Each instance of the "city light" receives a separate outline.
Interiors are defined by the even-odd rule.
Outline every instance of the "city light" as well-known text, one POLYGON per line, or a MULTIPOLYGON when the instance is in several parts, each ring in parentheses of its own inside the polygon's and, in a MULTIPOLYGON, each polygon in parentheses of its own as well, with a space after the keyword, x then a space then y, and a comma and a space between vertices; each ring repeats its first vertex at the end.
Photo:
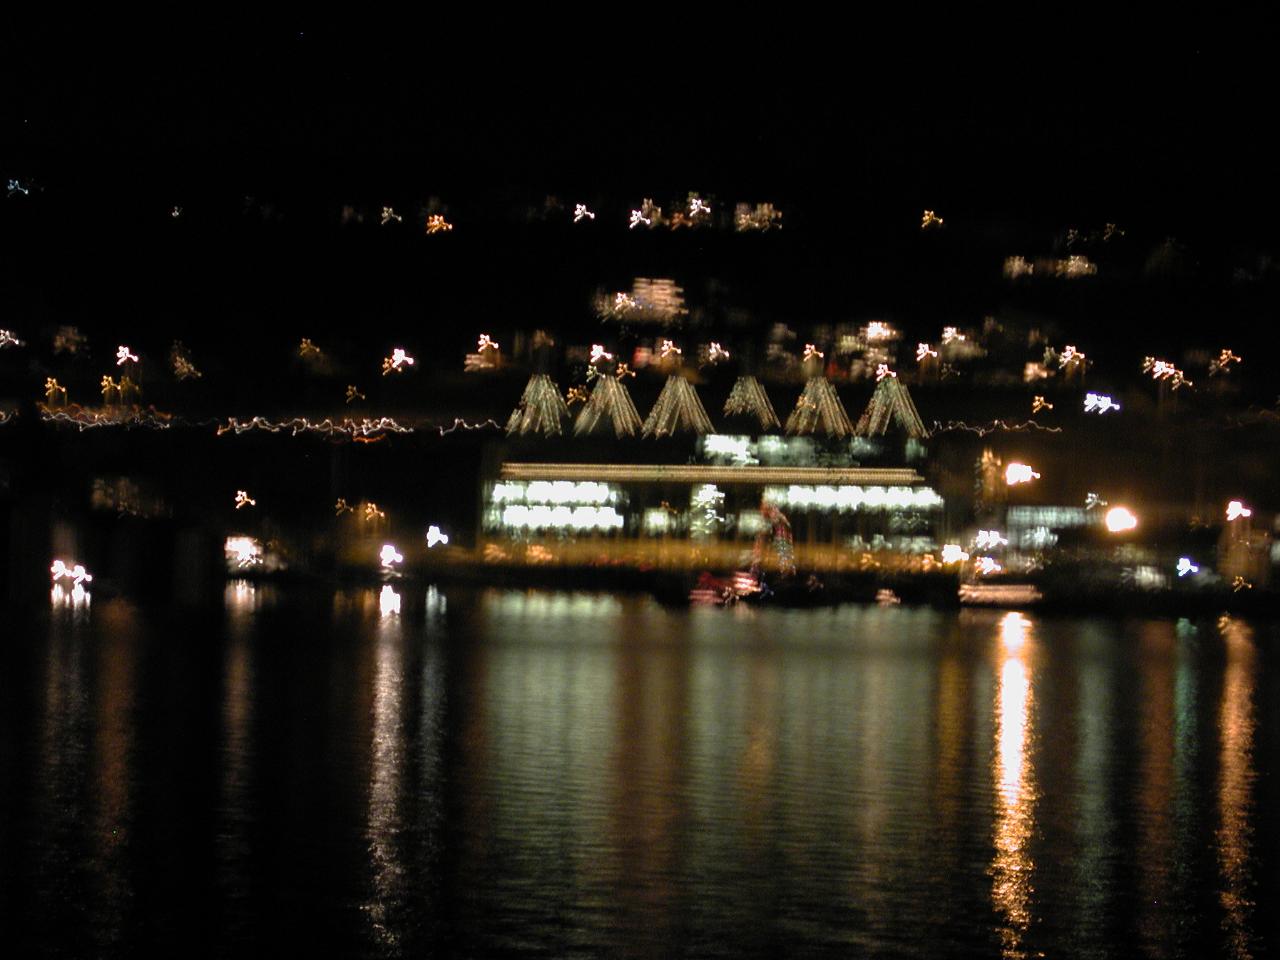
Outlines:
POLYGON ((404 557, 397 550, 394 545, 388 543, 382 545, 380 552, 380 559, 382 567, 386 569, 391 569, 393 565, 403 563, 404 557))
POLYGON ((1012 486, 1029 482, 1035 479, 1039 479, 1041 475, 1028 465, 1016 462, 1011 462, 1006 466, 1005 477, 1007 485, 1012 486))
POLYGON ((117 348, 116 355, 116 362, 118 366, 122 365, 127 362, 137 363, 139 360, 138 356, 132 353, 127 346, 122 345, 117 348))
POLYGON ((962 549, 959 544, 950 543, 943 546, 941 550, 941 563, 948 564, 967 562, 970 558, 970 554, 962 549))
POLYGON ((987 550, 999 546, 1008 545, 1008 540, 997 530, 987 530, 983 529, 978 531, 974 541, 976 549, 987 550))
POLYGON ((385 618, 399 615, 401 611, 401 596, 390 584, 384 584, 379 595, 379 611, 380 617, 385 618))
POLYGON ((1252 510, 1245 507, 1241 501, 1237 500, 1233 500, 1228 503, 1226 510, 1226 518, 1228 522, 1241 518, 1247 518, 1252 516, 1252 510))
POLYGON ((263 562, 262 555, 262 546, 256 539, 246 536, 230 536, 225 539, 224 550, 228 565, 234 564, 237 569, 244 569, 263 562))
POLYGON ((77 563, 70 565, 60 559, 54 559, 50 568, 51 579, 54 584, 69 581, 78 587, 85 583, 92 582, 93 578, 86 570, 82 564, 77 563))
POLYGON ((438 525, 429 525, 426 537, 427 545, 429 549, 439 545, 448 545, 449 541, 449 536, 443 533, 438 525))
POLYGON ((237 510, 247 506, 256 506, 256 500, 250 497, 246 490, 237 490, 234 498, 235 506, 237 510))
POLYGON ((1084 402, 1084 413, 1095 412, 1101 414, 1111 410, 1120 410, 1120 404, 1114 402, 1110 396, 1093 393, 1087 393, 1084 402))
POLYGON ((1199 572, 1199 566, 1195 565, 1189 557, 1180 557, 1176 567, 1177 576, 1182 577, 1199 572))
POLYGON ((596 214, 588 209, 585 204, 576 204, 573 218, 573 222, 576 223, 586 219, 595 220, 596 214))
POLYGON ((397 347, 393 349, 391 356, 384 358, 382 365, 382 373, 384 376, 393 372, 397 373, 401 372, 408 366, 414 365, 416 361, 412 356, 408 355, 405 349, 397 347))
POLYGON ((1114 533, 1123 532, 1135 529, 1138 523, 1137 517, 1127 508, 1122 506, 1111 507, 1105 515, 1104 521, 1108 531, 1114 533))

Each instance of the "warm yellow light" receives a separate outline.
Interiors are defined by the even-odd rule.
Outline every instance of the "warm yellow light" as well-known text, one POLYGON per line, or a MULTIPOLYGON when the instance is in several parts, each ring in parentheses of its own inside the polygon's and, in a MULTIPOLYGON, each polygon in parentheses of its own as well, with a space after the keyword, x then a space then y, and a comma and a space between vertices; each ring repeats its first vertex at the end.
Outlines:
POLYGON ((1108 530, 1113 533, 1127 531, 1136 528, 1138 522, 1137 518, 1128 508, 1120 506, 1109 509, 1105 516, 1105 523, 1108 530))

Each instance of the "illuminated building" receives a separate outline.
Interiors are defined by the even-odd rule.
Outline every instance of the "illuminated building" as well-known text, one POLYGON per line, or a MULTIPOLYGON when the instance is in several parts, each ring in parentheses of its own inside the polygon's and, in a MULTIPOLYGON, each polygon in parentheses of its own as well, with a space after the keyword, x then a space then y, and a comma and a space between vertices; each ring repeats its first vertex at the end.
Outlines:
MULTIPOLYGON (((501 451, 491 456, 482 480, 479 541, 483 553, 495 558, 527 557, 536 545, 538 563, 571 565, 610 563, 738 568, 750 564, 762 541, 793 538, 796 559, 814 568, 840 568, 867 562, 872 555, 938 563, 944 500, 915 466, 924 456, 924 427, 905 387, 896 376, 880 380, 857 435, 847 415, 841 417, 840 429, 822 429, 821 409, 812 411, 813 429, 805 433, 740 435, 715 432, 692 384, 677 374, 670 377, 643 433, 668 437, 655 447, 652 437, 643 440, 633 405, 617 377, 600 372, 573 439, 567 437, 552 444, 513 432, 501 451), (588 443, 584 435, 609 425, 588 443), (906 438, 889 439, 890 428, 906 438)), ((755 378, 740 377, 727 406, 756 430, 778 425, 771 406, 755 378)), ((840 402, 831 385, 815 377, 829 389, 833 408, 840 402)))

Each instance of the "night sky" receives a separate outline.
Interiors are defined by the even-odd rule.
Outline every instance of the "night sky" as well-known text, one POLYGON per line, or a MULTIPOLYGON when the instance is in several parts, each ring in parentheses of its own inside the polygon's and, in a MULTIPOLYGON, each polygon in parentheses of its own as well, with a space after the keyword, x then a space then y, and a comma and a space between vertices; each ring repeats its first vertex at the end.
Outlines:
POLYGON ((674 276, 713 329, 747 315, 756 338, 773 321, 798 327, 887 316, 913 336, 935 338, 941 323, 979 324, 985 315, 1022 311, 1092 344, 1099 363, 1128 371, 1135 352, 1177 351, 1213 323, 1210 350, 1227 330, 1244 349, 1267 342, 1274 309, 1277 198, 1263 62, 1255 50, 1148 44, 1069 50, 909 41, 889 50, 868 37, 799 41, 761 26, 752 40, 675 25, 602 40, 564 29, 545 39, 506 39, 446 26, 410 45, 391 27, 381 34, 309 31, 173 34, 167 39, 67 39, 53 31, 5 39, 1 172, 34 188, 2 204, 3 275, 12 314, 165 345, 175 334, 206 353, 226 342, 228 325, 252 325, 256 336, 294 344, 302 328, 339 340, 357 324, 362 338, 433 332, 442 366, 453 368, 479 329, 556 328, 572 339, 591 331, 590 297, 596 289, 623 289, 634 275, 674 276), (1067 228, 1095 231, 1112 221, 1127 230, 1096 289, 1011 299, 998 271, 1003 256, 1060 254, 1067 228), (728 231, 640 236, 625 229, 627 212, 648 196, 669 207, 694 189, 727 210, 737 201, 773 201, 786 212, 786 229, 778 236, 741 238, 728 231), (441 208, 458 227, 447 250, 411 229, 340 231, 339 212, 349 204, 371 215, 386 202, 411 215, 441 208), (601 215, 590 231, 566 228, 573 204, 584 200, 601 215), (920 237, 921 209, 936 208, 948 221, 944 237, 920 237), (1172 267, 1152 272, 1152 255, 1171 239, 1172 267))

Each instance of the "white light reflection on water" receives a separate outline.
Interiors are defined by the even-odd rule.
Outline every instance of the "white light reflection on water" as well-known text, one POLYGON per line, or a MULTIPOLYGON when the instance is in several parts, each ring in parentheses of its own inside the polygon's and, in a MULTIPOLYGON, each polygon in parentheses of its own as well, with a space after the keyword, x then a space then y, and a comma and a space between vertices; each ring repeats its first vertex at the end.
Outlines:
POLYGON ((1235 618, 1223 617, 1219 622, 1227 657, 1219 719, 1221 754, 1218 793, 1220 824, 1217 831, 1218 860, 1222 881, 1220 901, 1224 913, 1223 926, 1231 957, 1245 958, 1254 956, 1253 919, 1255 903, 1249 892, 1253 884, 1253 862, 1252 789, 1254 784, 1253 745, 1256 722, 1254 707, 1256 656, 1252 628, 1235 618))
POLYGON ((996 808, 994 838, 996 853, 991 866, 993 906, 1003 920, 1000 930, 1003 956, 1013 958, 1026 956, 1023 941, 1031 922, 1034 864, 1028 848, 1035 831, 1036 789, 1028 749, 1033 731, 1033 688, 1028 659, 1033 624, 1020 612, 1008 612, 1000 620, 1000 675, 995 704, 996 746, 993 768, 996 808))
POLYGON ((373 876, 373 898, 364 906, 379 942, 392 949, 399 944, 399 936, 395 914, 404 898, 405 872, 400 849, 403 816, 400 806, 401 782, 405 761, 405 739, 402 731, 404 678, 403 674, 404 648, 399 594, 389 585, 384 585, 379 598, 379 616, 374 643, 375 670, 372 693, 373 724, 368 809, 367 838, 373 876))
MULTIPOLYGON (((622 604, 619 597, 607 594, 542 590, 519 591, 503 590, 488 590, 484 596, 484 607, 487 613, 508 617, 556 620, 560 618, 589 621, 599 618, 610 619, 622 615, 622 604)), ((601 639, 614 640, 613 634, 601 634, 601 639)))
POLYGON ((388 584, 383 586, 379 598, 379 607, 380 617, 384 619, 399 615, 401 611, 401 598, 399 593, 388 584))
POLYGON ((74 620, 81 621, 86 618, 91 606, 91 595, 81 584, 77 583, 69 590, 60 582, 51 587, 51 604, 54 609, 70 610, 74 620))

